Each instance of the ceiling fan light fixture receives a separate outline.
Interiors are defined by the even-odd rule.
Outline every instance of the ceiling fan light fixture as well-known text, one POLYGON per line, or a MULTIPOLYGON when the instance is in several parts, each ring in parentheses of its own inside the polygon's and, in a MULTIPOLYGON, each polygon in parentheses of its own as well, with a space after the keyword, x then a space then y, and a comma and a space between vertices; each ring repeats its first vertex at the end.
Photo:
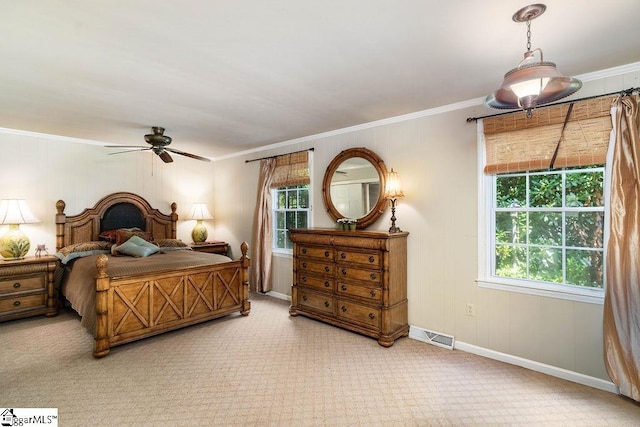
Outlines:
POLYGON ((521 9, 513 15, 514 22, 527 22, 527 50, 524 54, 524 58, 516 67, 505 74, 503 82, 500 88, 486 97, 485 104, 491 108, 502 109, 523 109, 526 113, 527 117, 531 117, 533 108, 567 97, 578 91, 582 86, 582 82, 575 78, 565 76, 557 70, 555 63, 543 61, 542 49, 531 50, 531 40, 530 21, 540 15, 546 10, 546 6, 542 4, 532 4, 521 9), (536 59, 534 52, 540 52, 540 60, 536 59))

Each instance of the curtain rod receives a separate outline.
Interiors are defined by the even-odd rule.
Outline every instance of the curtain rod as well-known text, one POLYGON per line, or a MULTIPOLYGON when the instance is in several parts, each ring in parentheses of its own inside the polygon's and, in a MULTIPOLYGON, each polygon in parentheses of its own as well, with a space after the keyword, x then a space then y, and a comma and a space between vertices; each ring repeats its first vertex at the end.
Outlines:
MULTIPOLYGON (((604 94, 591 96, 550 104, 548 104, 536 107, 537 109, 555 106, 564 104, 593 99, 615 95, 626 96, 630 96, 635 91, 640 92, 640 87, 633 87, 628 89, 604 94)), ((496 117, 509 114, 511 114, 521 111, 519 110, 517 111, 511 111, 489 115, 482 116, 478 117, 471 117, 466 119, 467 122, 471 122, 476 121, 482 119, 496 117)))
POLYGON ((246 163, 263 160, 268 159, 275 158, 286 155, 299 153, 307 151, 314 151, 314 147, 308 149, 296 151, 288 153, 270 156, 248 160, 245 160, 245 164, 246 163))

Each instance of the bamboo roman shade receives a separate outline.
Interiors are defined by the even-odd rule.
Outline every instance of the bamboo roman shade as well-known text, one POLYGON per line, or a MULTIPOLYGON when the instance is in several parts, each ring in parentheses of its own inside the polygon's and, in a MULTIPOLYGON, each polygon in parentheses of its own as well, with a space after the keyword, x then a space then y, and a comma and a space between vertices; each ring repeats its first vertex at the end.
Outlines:
POLYGON ((536 109, 529 120, 520 112, 483 119, 486 151, 485 174, 509 173, 546 169, 550 168, 555 149, 562 135, 558 153, 553 168, 605 164, 612 125, 610 110, 614 96, 610 96, 575 102, 563 135, 562 130, 570 103, 536 109))
POLYGON ((270 187, 275 188, 306 184, 310 183, 308 159, 308 151, 304 151, 300 152, 292 153, 276 157, 276 167, 270 187))

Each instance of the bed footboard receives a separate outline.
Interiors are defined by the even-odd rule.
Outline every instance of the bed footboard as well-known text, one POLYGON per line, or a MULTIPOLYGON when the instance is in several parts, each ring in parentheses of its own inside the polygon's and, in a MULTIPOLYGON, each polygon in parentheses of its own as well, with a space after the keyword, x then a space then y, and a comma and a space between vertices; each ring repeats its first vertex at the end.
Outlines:
POLYGON ((107 273, 108 258, 104 255, 99 256, 96 261, 97 272, 96 281, 96 320, 94 358, 104 357, 109 353, 111 347, 220 317, 239 311, 245 317, 250 311, 248 272, 249 262, 247 242, 241 244, 241 259, 225 263, 194 267, 168 272, 111 278, 107 273))

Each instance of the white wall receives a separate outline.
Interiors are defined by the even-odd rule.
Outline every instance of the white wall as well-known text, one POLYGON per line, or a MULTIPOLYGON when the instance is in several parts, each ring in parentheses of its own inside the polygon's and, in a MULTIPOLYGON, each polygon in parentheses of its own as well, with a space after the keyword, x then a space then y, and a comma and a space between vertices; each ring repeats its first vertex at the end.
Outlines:
MULTIPOLYGON (((397 226, 410 233, 408 240, 408 283, 409 323, 414 326, 454 335, 456 340, 470 345, 608 381, 602 358, 602 305, 576 302, 481 288, 476 285, 478 256, 478 161, 475 123, 467 123, 465 118, 496 113, 479 106, 365 128, 353 129, 251 155, 216 162, 216 206, 228 212, 218 214, 218 227, 225 230, 225 239, 250 240, 258 169, 258 163, 244 163, 245 159, 289 152, 314 147, 312 180, 313 194, 313 225, 317 227, 334 227, 322 202, 321 185, 326 167, 342 149, 365 146, 380 155, 388 168, 398 171, 406 195, 397 204, 397 226), (476 317, 466 316, 466 303, 476 304, 476 317)), ((579 97, 605 93, 639 86, 640 73, 635 71, 624 75, 591 81, 578 93, 579 97)), ((289 296, 292 277, 291 258, 274 257, 274 291, 289 296)), ((370 228, 388 230, 390 214, 388 209, 382 218, 370 228)))
MULTIPOLYGON (((0 130, 0 198, 24 198, 34 214, 42 223, 21 225, 21 229, 27 234, 31 242, 31 248, 28 255, 34 255, 36 244, 44 243, 51 254, 55 251, 55 204, 60 198, 66 202, 66 215, 79 214, 84 208, 91 207, 101 198, 113 192, 128 191, 141 195, 154 207, 165 213, 170 213, 171 202, 177 202, 179 218, 186 218, 193 202, 205 202, 212 210, 215 196, 213 177, 215 163, 205 163, 175 155, 172 164, 165 164, 151 152, 143 152, 108 155, 112 150, 63 138, 49 137, 32 133, 0 130)), ((190 243, 190 233, 196 221, 178 221, 178 237, 190 243)), ((213 221, 205 221, 211 239, 215 237, 215 217, 213 221)), ((0 226, 0 233, 4 233, 7 226, 0 226)))

